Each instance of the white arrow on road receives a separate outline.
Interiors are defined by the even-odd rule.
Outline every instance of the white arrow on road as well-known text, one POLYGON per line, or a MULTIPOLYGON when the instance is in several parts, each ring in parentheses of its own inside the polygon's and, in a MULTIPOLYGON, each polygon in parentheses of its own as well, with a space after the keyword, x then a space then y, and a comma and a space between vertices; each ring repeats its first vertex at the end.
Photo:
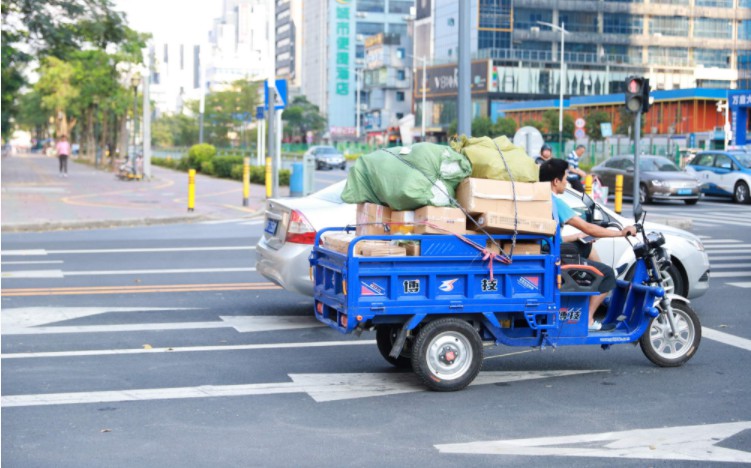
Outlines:
MULTIPOLYGON (((323 402, 407 393, 428 391, 413 373, 347 373, 343 374, 289 374, 292 382, 234 385, 122 390, 114 391, 87 392, 23 395, 2 395, 2 407, 14 407, 135 401, 260 395, 295 393, 306 393, 317 402, 323 402)), ((482 372, 471 385, 480 385, 567 376, 598 372, 607 372, 607 370, 597 370, 585 371, 577 371, 507 372, 482 372)))
POLYGON ((76 308, 58 307, 30 307, 26 308, 3 309, 1 335, 55 334, 68 333, 93 333, 198 329, 221 328, 233 328, 242 333, 320 327, 324 326, 311 315, 307 316, 220 316, 221 321, 123 324, 60 326, 41 326, 53 323, 111 312, 138 312, 196 310, 189 308, 141 308, 103 307, 76 308))
POLYGON ((751 428, 751 421, 654 429, 643 429, 615 432, 584 434, 570 436, 518 439, 438 445, 434 446, 442 453, 505 455, 591 457, 667 460, 683 460, 698 461, 751 463, 751 453, 717 446, 720 442, 740 432, 751 428))

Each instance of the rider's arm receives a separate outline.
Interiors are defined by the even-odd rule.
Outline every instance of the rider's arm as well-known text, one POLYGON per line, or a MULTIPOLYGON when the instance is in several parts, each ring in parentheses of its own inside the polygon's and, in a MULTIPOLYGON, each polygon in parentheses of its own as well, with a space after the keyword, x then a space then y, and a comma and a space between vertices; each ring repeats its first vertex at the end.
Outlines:
POLYGON ((568 224, 591 236, 599 238, 612 237, 624 237, 628 235, 635 235, 637 230, 632 226, 628 226, 619 231, 608 229, 602 227, 588 222, 579 217, 573 217, 566 222, 568 224))

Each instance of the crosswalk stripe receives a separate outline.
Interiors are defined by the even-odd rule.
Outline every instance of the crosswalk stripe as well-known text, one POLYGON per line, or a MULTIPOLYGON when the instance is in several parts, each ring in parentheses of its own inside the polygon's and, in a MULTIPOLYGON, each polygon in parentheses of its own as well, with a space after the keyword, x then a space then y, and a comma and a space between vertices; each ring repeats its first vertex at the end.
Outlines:
POLYGON ((708 239, 703 241, 704 244, 723 244, 727 243, 728 244, 741 243, 744 241, 732 239, 708 239))
POLYGON ((751 260, 751 256, 715 256, 714 254, 709 257, 713 261, 740 260, 751 260))
POLYGON ((711 278, 727 278, 742 277, 751 276, 751 271, 733 271, 729 272, 723 272, 711 273, 711 278))
POLYGON ((711 270, 718 269, 739 268, 745 267, 747 265, 736 263, 715 263, 711 264, 711 270))
MULTIPOLYGON (((721 224, 739 226, 751 226, 751 220, 745 221, 736 221, 730 220, 725 217, 719 216, 715 217, 715 216, 700 215, 700 216, 693 215, 689 218, 695 221, 701 221, 710 222, 715 224, 721 224)), ((733 219, 737 219, 740 217, 733 215, 733 219)))
POLYGON ((751 288, 751 282, 735 282, 731 283, 726 283, 729 285, 742 288, 751 288))
POLYGON ((713 227, 716 225, 709 223, 696 221, 692 220, 693 225, 697 227, 713 227))
POLYGON ((710 251, 728 249, 734 249, 737 251, 743 249, 749 249, 751 252, 751 244, 705 244, 705 250, 710 251))

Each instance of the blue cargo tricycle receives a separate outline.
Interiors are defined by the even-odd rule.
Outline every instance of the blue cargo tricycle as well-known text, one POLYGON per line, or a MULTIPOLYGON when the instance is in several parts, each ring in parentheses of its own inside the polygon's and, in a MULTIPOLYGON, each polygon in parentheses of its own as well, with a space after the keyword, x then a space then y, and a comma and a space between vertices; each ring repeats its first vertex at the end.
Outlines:
MULTIPOLYGON (((344 333, 359 333, 375 329, 378 349, 386 360, 397 367, 411 367, 429 389, 440 391, 462 390, 475 379, 482 366, 484 343, 531 347, 579 345, 600 345, 604 348, 617 344, 638 342, 647 358, 658 366, 673 367, 682 365, 695 354, 701 340, 701 325, 686 299, 664 293, 661 270, 669 266, 669 257, 663 247, 665 240, 661 233, 644 233, 643 218, 636 225, 639 234, 632 244, 636 262, 630 281, 620 280, 604 307, 603 330, 589 331, 588 310, 590 297, 595 296, 603 274, 588 265, 562 264, 560 230, 553 236, 518 234, 517 241, 540 243, 541 254, 512 255, 510 264, 488 263, 486 252, 478 250, 477 245, 486 246, 487 235, 466 235, 471 242, 453 235, 358 236, 350 243, 346 254, 327 249, 321 244, 321 236, 328 232, 353 230, 353 227, 324 229, 318 233, 310 259, 314 281, 315 315, 318 320, 344 333), (420 256, 364 257, 355 255, 356 244, 365 240, 409 241, 419 243, 420 256)), ((495 243, 509 242, 511 235, 490 235, 495 243)))

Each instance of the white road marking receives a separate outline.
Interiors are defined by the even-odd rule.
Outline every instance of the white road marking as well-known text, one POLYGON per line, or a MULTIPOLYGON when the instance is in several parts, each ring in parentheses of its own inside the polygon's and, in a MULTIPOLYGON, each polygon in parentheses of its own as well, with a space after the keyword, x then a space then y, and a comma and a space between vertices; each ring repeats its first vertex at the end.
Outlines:
POLYGON ((709 258, 714 261, 739 260, 751 260, 751 256, 715 256, 713 255, 709 258))
POLYGON ((114 253, 143 253, 166 252, 187 252, 210 251, 227 251, 250 250, 255 250, 255 246, 209 246, 207 247, 176 247, 154 248, 134 248, 112 249, 85 249, 63 250, 47 250, 43 249, 23 250, 8 250, 0 252, 1 256, 37 256, 61 254, 91 254, 114 253))
POLYGON ((242 225, 259 225, 264 223, 266 221, 262 219, 259 220, 251 221, 240 223, 242 225))
POLYGON ((727 243, 730 244, 735 243, 739 243, 744 242, 740 240, 728 239, 708 239, 703 241, 704 244, 719 244, 717 243, 723 244, 727 243))
POLYGON ((234 219, 228 219, 214 220, 204 221, 198 224, 214 225, 219 224, 221 224, 236 223, 244 220, 241 218, 236 218, 234 219))
POLYGON ((240 272, 255 272, 256 268, 245 267, 240 268, 205 268, 183 269, 164 269, 142 270, 112 270, 90 271, 72 271, 50 270, 28 270, 22 271, 2 272, 2 279, 42 278, 60 278, 78 276, 128 275, 168 274, 193 273, 217 273, 240 272))
POLYGON ((61 264, 64 262, 61 260, 50 260, 48 261, 16 261, 4 262, 0 262, 0 264, 5 265, 21 265, 44 264, 61 264))
POLYGON ((710 275, 711 278, 727 278, 740 277, 751 276, 751 271, 735 271, 731 272, 712 272, 710 275))
POLYGON ((734 283, 726 283, 726 284, 737 287, 744 288, 751 288, 751 282, 736 282, 734 283))
POLYGON ((668 460, 751 463, 751 453, 717 446, 720 442, 745 430, 751 429, 751 421, 742 422, 650 429, 641 429, 617 432, 595 433, 567 436, 489 441, 435 445, 440 453, 538 456, 553 457, 561 456, 668 460))
MULTIPOLYGON (((306 393, 317 402, 322 402, 428 391, 413 373, 348 373, 344 374, 289 374, 292 382, 247 384, 241 385, 213 385, 190 387, 117 390, 111 391, 18 395, 2 395, 2 408, 50 405, 156 400, 261 395, 292 393, 306 393)), ((598 372, 609 372, 605 370, 595 370, 589 371, 575 370, 573 371, 549 371, 481 372, 471 385, 480 385, 577 375, 598 372)))
MULTIPOLYGON (((737 221, 731 220, 726 217, 721 216, 701 215, 692 215, 688 217, 694 221, 707 222, 713 223, 713 225, 722 225, 741 226, 745 227, 747 226, 751 226, 751 221, 737 221)), ((738 219, 740 218, 734 215, 731 217, 734 219, 738 219)))
POLYGON ((65 326, 42 326, 52 323, 111 312, 177 311, 190 309, 160 308, 72 308, 32 307, 32 308, 3 309, 1 335, 26 335, 76 333, 98 333, 147 331, 223 328, 233 328, 240 333, 271 331, 323 327, 324 325, 311 316, 219 316, 220 321, 117 324, 65 326))
POLYGON ((170 353, 201 352, 253 350, 278 349, 305 348, 346 346, 376 345, 376 340, 353 340, 348 341, 303 342, 291 343, 276 343, 241 345, 211 346, 178 347, 170 348, 143 348, 100 350, 65 351, 55 352, 40 352, 22 353, 0 354, 0 359, 48 358, 67 357, 96 356, 141 354, 159 354, 170 353))
POLYGON ((741 268, 748 266, 743 264, 737 263, 712 263, 711 266, 711 270, 713 271, 716 269, 741 268))
POLYGON ((746 339, 705 327, 702 327, 702 338, 705 338, 720 342, 727 345, 734 346, 751 352, 751 340, 746 339))

